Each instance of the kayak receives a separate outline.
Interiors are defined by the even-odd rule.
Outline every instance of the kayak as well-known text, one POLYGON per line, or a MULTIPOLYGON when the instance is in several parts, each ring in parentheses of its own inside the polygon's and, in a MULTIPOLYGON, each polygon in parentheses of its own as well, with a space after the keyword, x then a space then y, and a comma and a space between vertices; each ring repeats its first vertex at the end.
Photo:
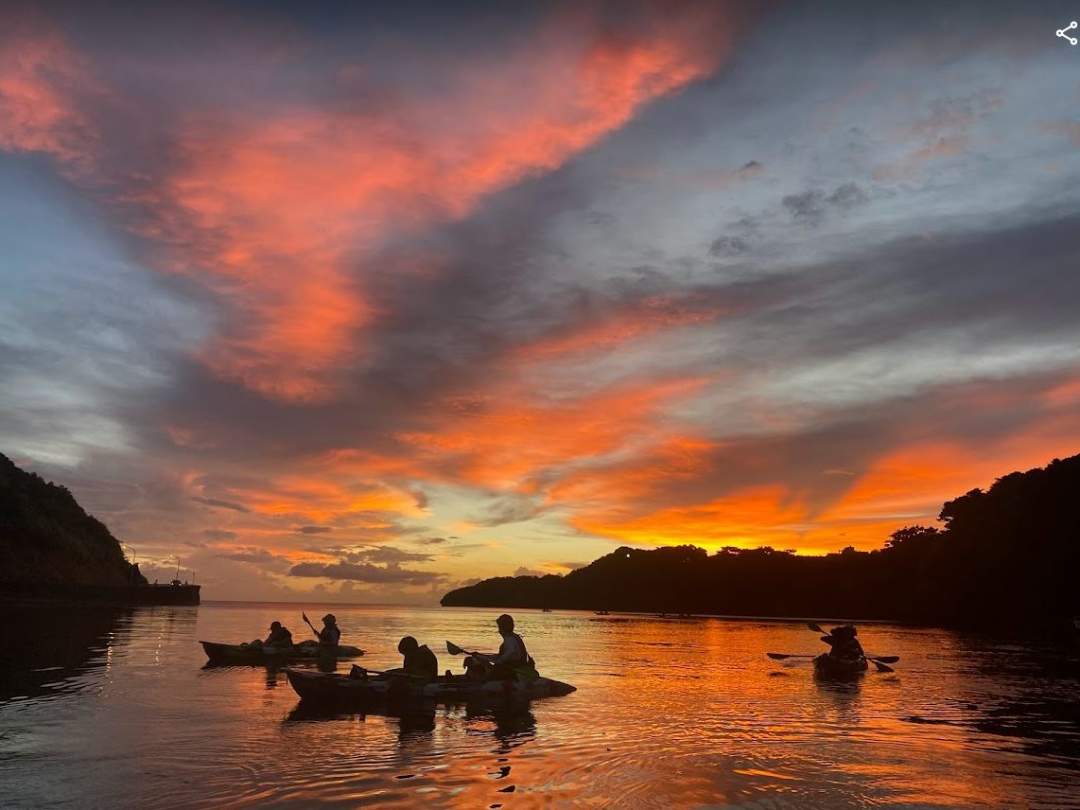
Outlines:
POLYGON ((860 676, 866 672, 868 668, 867 660, 863 657, 853 659, 839 658, 825 652, 813 659, 815 675, 825 678, 837 679, 852 678, 860 676))
POLYGON ((320 648, 316 642, 303 642, 290 648, 259 647, 241 644, 228 644, 200 641, 211 664, 247 665, 277 664, 294 661, 315 660, 322 658, 353 658, 363 656, 365 651, 354 646, 340 645, 334 650, 320 648))
POLYGON ((432 681, 411 683, 407 678, 356 678, 344 674, 324 673, 286 668, 285 672, 291 685, 304 703, 329 705, 358 704, 389 700, 406 701, 459 703, 479 700, 530 699, 568 695, 576 690, 575 686, 540 676, 530 681, 518 680, 477 682, 461 677, 446 678, 440 677, 432 681))

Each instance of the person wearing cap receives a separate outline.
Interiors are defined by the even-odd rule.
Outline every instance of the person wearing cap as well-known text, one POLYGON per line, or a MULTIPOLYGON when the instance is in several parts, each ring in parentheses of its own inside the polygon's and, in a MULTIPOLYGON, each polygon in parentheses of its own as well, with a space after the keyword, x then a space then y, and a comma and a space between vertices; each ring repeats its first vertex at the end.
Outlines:
POLYGON ((263 643, 263 646, 267 646, 287 649, 293 647, 293 640, 291 632, 278 621, 274 621, 270 626, 270 633, 263 643))
POLYGON ((319 644, 320 648, 332 649, 336 649, 340 642, 341 632, 336 623, 336 617, 332 614, 326 614, 322 619, 324 627, 318 633, 319 644))

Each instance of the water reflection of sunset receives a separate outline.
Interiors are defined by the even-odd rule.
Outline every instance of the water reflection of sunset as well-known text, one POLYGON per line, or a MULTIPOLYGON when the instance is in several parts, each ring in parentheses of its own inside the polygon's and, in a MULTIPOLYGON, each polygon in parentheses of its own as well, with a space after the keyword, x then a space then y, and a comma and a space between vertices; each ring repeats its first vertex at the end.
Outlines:
MULTIPOLYGON (((42 794, 15 757, 0 759, 0 773, 11 797, 34 795, 63 803, 73 786, 104 804, 268 806, 333 802, 410 806, 420 802, 466 806, 600 806, 617 797, 627 805, 755 804, 845 807, 926 803, 952 808, 1009 802, 1021 807, 1068 804, 1078 735, 1056 717, 1054 705, 1071 699, 1069 684, 1030 679, 1033 669, 1062 664, 1043 650, 936 630, 863 624, 860 637, 869 652, 901 656, 894 674, 871 673, 855 683, 816 682, 806 662, 773 663, 764 652, 816 652, 822 645, 804 624, 517 611, 518 623, 542 671, 579 687, 573 695, 506 706, 458 705, 326 712, 301 706, 279 670, 263 667, 207 667, 197 637, 240 639, 259 635, 274 618, 299 631, 294 605, 204 605, 200 607, 138 610, 115 626, 108 642, 59 685, 21 701, 0 704, 0 720, 7 731, 0 753, 43 749, 67 775, 42 794)), ((477 647, 493 640, 492 611, 452 609, 349 608, 335 607, 346 640, 372 649, 361 663, 374 670, 399 663, 390 641, 410 632, 437 649, 442 668, 461 669, 439 644, 444 636, 477 647)), ((70 631, 73 620, 58 616, 54 625, 38 627, 38 638, 70 631)))

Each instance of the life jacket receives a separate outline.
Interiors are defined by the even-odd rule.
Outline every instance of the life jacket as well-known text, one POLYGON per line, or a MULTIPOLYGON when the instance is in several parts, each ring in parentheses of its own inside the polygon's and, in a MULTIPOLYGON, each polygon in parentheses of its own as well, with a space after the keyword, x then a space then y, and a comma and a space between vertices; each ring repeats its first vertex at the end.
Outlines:
POLYGON ((531 660, 527 648, 521 636, 516 633, 511 633, 510 636, 515 639, 519 648, 519 653, 515 656, 515 660, 505 662, 511 666, 517 666, 531 663, 531 660))

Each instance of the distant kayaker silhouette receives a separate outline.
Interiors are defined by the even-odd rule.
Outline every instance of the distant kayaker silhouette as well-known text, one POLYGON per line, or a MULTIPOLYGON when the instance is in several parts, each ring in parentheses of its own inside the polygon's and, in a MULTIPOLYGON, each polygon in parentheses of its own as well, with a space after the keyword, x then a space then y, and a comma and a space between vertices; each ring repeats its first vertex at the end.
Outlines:
POLYGON ((865 657, 864 651, 860 643, 857 639, 857 631, 856 626, 848 624, 834 628, 820 639, 831 647, 830 654, 838 658, 848 660, 857 660, 865 657))
POLYGON ((262 645, 265 646, 279 648, 287 650, 292 648, 293 644, 293 640, 291 632, 278 621, 274 621, 270 626, 270 633, 262 645))
POLYGON ((332 614, 326 614, 322 619, 324 627, 320 630, 317 630, 308 618, 305 613, 302 613, 302 617, 315 634, 318 640, 320 649, 329 652, 336 650, 340 642, 341 632, 336 623, 336 617, 332 614))

